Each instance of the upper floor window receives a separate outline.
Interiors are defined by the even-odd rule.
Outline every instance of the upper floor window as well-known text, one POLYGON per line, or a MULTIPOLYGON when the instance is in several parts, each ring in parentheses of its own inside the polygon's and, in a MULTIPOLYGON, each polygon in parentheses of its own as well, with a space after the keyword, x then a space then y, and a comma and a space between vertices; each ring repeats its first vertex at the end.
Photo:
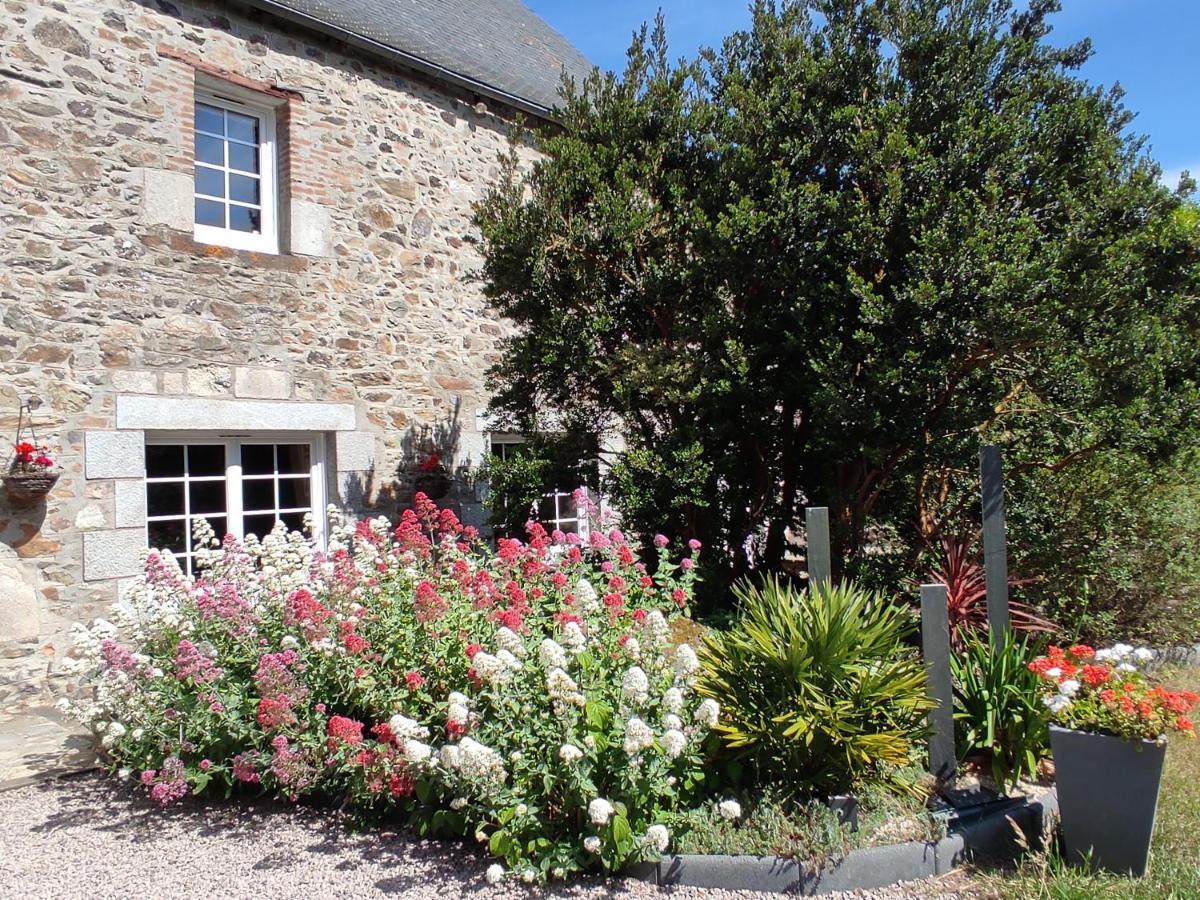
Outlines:
POLYGON ((277 214, 275 114, 270 106, 222 93, 198 92, 195 101, 195 203, 194 236, 196 241, 273 254, 278 251, 277 214))

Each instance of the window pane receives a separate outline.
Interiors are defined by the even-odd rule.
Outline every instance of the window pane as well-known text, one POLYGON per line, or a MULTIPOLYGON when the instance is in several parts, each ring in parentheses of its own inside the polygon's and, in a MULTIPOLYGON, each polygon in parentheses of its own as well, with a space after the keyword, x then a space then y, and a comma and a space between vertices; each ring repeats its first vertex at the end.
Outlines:
POLYGON ((228 145, 229 167, 237 170, 256 173, 259 171, 259 148, 240 144, 232 143, 228 145))
POLYGON ((283 513, 280 518, 290 531, 305 533, 304 521, 305 513, 300 512, 296 513, 283 513))
POLYGON ((307 478, 284 478, 279 480, 279 509, 298 508, 311 508, 311 480, 307 478))
POLYGON ((242 483, 243 509, 249 512, 275 509, 274 484, 274 479, 244 479, 242 483))
POLYGON ((541 500, 538 505, 538 517, 541 522, 548 523, 553 521, 556 517, 555 501, 553 497, 548 497, 541 500))
POLYGON ((562 531, 565 534, 571 534, 578 533, 578 522, 575 520, 568 520, 558 523, 558 530, 562 531))
POLYGON ((222 171, 197 165, 195 171, 195 193, 225 198, 225 179, 222 171))
POLYGON ((223 134, 223 110, 203 103, 195 103, 195 127, 197 131, 207 131, 216 134, 223 134))
POLYGON ((182 445, 166 445, 148 444, 145 449, 146 459, 147 476, 151 478, 166 477, 179 477, 183 475, 184 465, 184 449, 182 445))
POLYGON ((218 481, 202 481, 189 483, 190 512, 194 515, 199 514, 222 513, 226 511, 226 485, 224 480, 218 481))
POLYGON ((310 456, 310 447, 306 444, 280 444, 278 448, 278 470, 280 474, 310 474, 311 467, 310 456))
POLYGON ((184 514, 184 495, 182 482, 171 483, 147 483, 147 515, 152 517, 184 514))
POLYGON ((242 444, 242 467, 244 475, 269 474, 274 474, 274 446, 269 444, 242 444))
POLYGON ((195 220, 196 224, 221 228, 225 228, 225 205, 215 201, 196 199, 195 204, 195 220))
POLYGON ((259 144, 259 121, 257 117, 249 116, 233 112, 227 112, 227 136, 234 139, 255 144, 259 144))
POLYGON ((224 446, 219 444, 209 444, 205 445, 188 445, 188 461, 189 473, 190 477, 215 476, 224 476, 226 467, 224 446))
POLYGON ((220 139, 198 134, 196 140, 195 158, 197 162, 208 163, 220 166, 224 164, 224 141, 220 139))
POLYGON ((275 514, 271 514, 247 516, 244 519, 244 530, 247 535, 253 534, 261 538, 268 534, 273 527, 276 519, 275 514))
POLYGON ((259 179, 230 173, 229 182, 230 199, 241 202, 259 204, 260 200, 259 179))
POLYGON ((168 549, 175 553, 186 552, 185 536, 186 532, 184 521, 148 522, 148 541, 151 548, 160 549, 168 549))
MULTIPOLYGON (((225 516, 220 515, 218 516, 209 516, 205 517, 212 528, 218 540, 222 542, 227 532, 227 521, 225 516)), ((188 539, 189 541, 189 549, 194 550, 196 546, 193 533, 189 527, 188 539)))
POLYGON ((229 228, 233 230, 250 233, 259 233, 261 229, 261 210, 253 208, 234 206, 229 206, 229 228))

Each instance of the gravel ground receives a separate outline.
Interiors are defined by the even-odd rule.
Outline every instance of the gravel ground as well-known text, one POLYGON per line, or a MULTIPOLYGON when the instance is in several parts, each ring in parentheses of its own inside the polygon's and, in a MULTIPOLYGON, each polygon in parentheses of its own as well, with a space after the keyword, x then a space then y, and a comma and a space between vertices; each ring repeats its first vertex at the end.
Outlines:
MULTIPOLYGON (((422 841, 389 831, 352 832, 330 812, 272 804, 191 800, 164 811, 153 806, 136 790, 93 773, 29 786, 0 794, 0 898, 56 898, 202 897, 206 898, 377 897, 496 900, 544 897, 697 900, 704 898, 776 898, 780 895, 679 888, 663 889, 632 880, 583 880, 541 891, 518 885, 489 886, 482 877, 489 860, 473 848, 460 844, 422 841)), ((849 900, 910 900, 935 897, 950 900, 966 897, 963 879, 949 879, 829 896, 849 900)))

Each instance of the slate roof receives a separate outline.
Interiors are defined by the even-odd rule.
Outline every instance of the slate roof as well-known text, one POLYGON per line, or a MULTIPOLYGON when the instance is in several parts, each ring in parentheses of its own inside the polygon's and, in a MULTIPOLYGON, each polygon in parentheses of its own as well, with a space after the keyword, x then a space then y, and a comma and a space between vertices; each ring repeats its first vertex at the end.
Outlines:
POLYGON ((562 69, 580 81, 593 68, 590 62, 566 39, 519 0, 241 0, 247 4, 405 63, 443 79, 542 116, 556 104, 562 69))

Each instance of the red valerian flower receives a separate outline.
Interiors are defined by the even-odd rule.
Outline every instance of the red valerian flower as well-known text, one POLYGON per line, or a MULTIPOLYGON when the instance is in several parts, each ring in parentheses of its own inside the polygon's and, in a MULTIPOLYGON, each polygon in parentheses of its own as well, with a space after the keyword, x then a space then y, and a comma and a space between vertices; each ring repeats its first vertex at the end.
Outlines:
POLYGON ((340 741, 353 746, 363 742, 363 726, 361 722, 345 717, 336 715, 329 718, 327 725, 327 733, 332 745, 340 741))
POLYGON ((1107 682, 1111 674, 1111 670, 1106 666, 1100 665, 1089 664, 1083 666, 1081 672, 1082 680, 1088 685, 1094 687, 1107 682))
POLYGON ((405 680, 408 690, 415 691, 425 685, 426 679, 419 672, 413 671, 408 671, 405 675, 405 680))

